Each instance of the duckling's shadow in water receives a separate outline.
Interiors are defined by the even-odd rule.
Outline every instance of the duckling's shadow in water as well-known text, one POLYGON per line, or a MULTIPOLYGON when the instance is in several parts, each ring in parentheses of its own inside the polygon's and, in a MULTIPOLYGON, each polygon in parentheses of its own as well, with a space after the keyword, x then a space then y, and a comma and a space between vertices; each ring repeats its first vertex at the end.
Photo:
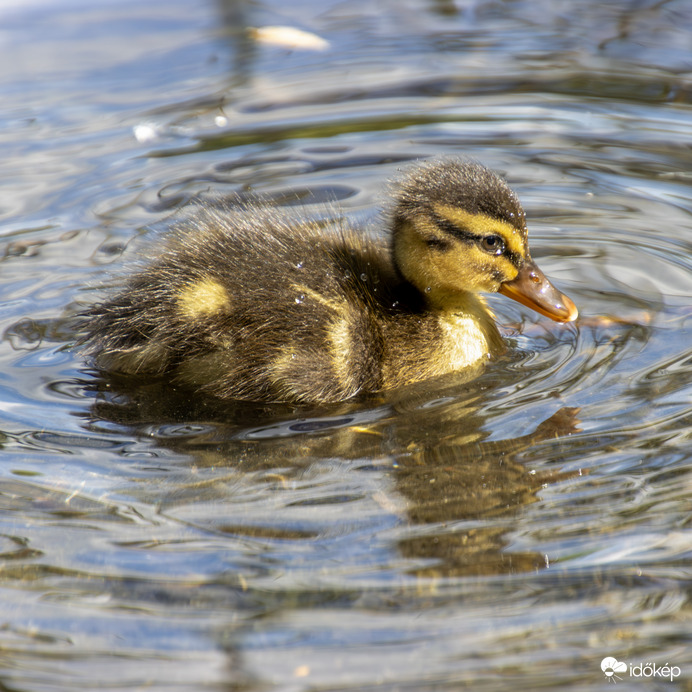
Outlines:
MULTIPOLYGON (((198 467, 218 467, 244 473, 280 469, 282 474, 328 459, 357 460, 356 470, 365 471, 369 468, 391 471, 397 497, 384 505, 405 508, 401 514, 403 538, 398 539, 397 550, 406 557, 432 566, 414 570, 419 578, 531 571, 545 567, 543 554, 506 552, 511 524, 521 510, 538 499, 536 493, 546 482, 563 480, 570 475, 559 472, 535 473, 518 460, 519 453, 541 442, 560 446, 560 438, 577 431, 577 409, 563 408, 520 437, 489 440, 492 432, 482 409, 490 403, 499 380, 505 381, 512 368, 499 366, 470 383, 453 376, 362 401, 314 408, 241 402, 222 403, 176 390, 164 382, 100 381, 88 428, 114 425, 154 440, 162 447, 188 457, 198 467)), ((195 494, 209 491, 207 486, 184 493, 187 503, 195 494)), ((164 504, 170 504, 168 498, 158 498, 164 504)), ((265 534, 268 527, 256 527, 265 534)))

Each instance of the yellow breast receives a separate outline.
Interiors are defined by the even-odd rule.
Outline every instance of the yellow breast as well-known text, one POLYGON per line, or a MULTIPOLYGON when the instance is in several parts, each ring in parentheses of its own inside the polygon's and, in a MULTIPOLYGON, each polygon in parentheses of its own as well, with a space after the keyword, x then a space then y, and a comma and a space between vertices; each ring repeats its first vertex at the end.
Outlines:
POLYGON ((487 360, 489 354, 493 349, 486 332, 477 319, 464 315, 451 314, 439 320, 442 336, 439 351, 442 355, 437 364, 440 370, 439 374, 462 370, 474 365, 483 360, 487 360))

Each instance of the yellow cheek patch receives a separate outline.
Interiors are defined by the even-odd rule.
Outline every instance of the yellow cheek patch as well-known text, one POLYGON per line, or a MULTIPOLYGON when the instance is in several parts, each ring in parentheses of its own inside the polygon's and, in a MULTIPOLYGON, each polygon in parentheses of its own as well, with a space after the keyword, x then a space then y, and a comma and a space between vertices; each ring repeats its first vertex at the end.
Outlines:
POLYGON ((178 307, 182 315, 189 318, 196 318, 220 312, 228 312, 231 307, 231 302, 226 288, 215 279, 208 277, 184 287, 178 294, 178 307))
POLYGON ((509 250, 522 258, 526 256, 527 244, 526 234, 507 222, 493 218, 481 213, 471 213, 453 206, 445 205, 435 205, 433 209, 436 213, 455 225, 478 235, 496 234, 501 236, 509 250))

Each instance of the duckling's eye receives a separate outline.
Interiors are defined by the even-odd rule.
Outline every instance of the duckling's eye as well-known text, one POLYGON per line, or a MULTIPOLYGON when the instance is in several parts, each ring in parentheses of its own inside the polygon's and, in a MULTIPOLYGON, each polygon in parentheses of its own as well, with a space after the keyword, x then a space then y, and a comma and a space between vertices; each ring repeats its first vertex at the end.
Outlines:
POLYGON ((497 256, 502 254, 505 249, 505 243, 499 235, 491 235, 482 237, 479 243, 484 251, 497 256))

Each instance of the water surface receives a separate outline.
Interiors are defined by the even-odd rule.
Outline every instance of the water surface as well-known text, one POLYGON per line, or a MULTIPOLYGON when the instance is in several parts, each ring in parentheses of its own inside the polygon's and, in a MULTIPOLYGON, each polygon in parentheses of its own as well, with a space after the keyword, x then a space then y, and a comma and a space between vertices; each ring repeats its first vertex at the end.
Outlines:
POLYGON ((627 663, 621 682, 640 689, 692 689, 691 583, 692 263, 692 10, 687 2, 434 1, 261 3, 99 2, 5 4, 0 12, 0 234, 2 245, 0 332, 0 687, 10 690, 283 690, 604 689, 615 680, 600 670, 603 657, 627 663), (155 230, 194 196, 259 193, 311 214, 341 214, 370 233, 382 233, 379 210, 390 180, 415 159, 468 155, 503 173, 522 199, 530 224, 532 253, 546 273, 580 306, 580 320, 559 326, 501 297, 490 298, 510 348, 472 384, 452 376, 365 402, 313 408, 217 404, 154 384, 129 390, 99 381, 74 349, 71 317, 90 301, 105 271, 129 266, 155 230), (295 26, 329 41, 328 50, 314 51, 256 42, 246 28, 270 25, 295 26), (636 671, 641 662, 679 668, 673 680, 636 671))

